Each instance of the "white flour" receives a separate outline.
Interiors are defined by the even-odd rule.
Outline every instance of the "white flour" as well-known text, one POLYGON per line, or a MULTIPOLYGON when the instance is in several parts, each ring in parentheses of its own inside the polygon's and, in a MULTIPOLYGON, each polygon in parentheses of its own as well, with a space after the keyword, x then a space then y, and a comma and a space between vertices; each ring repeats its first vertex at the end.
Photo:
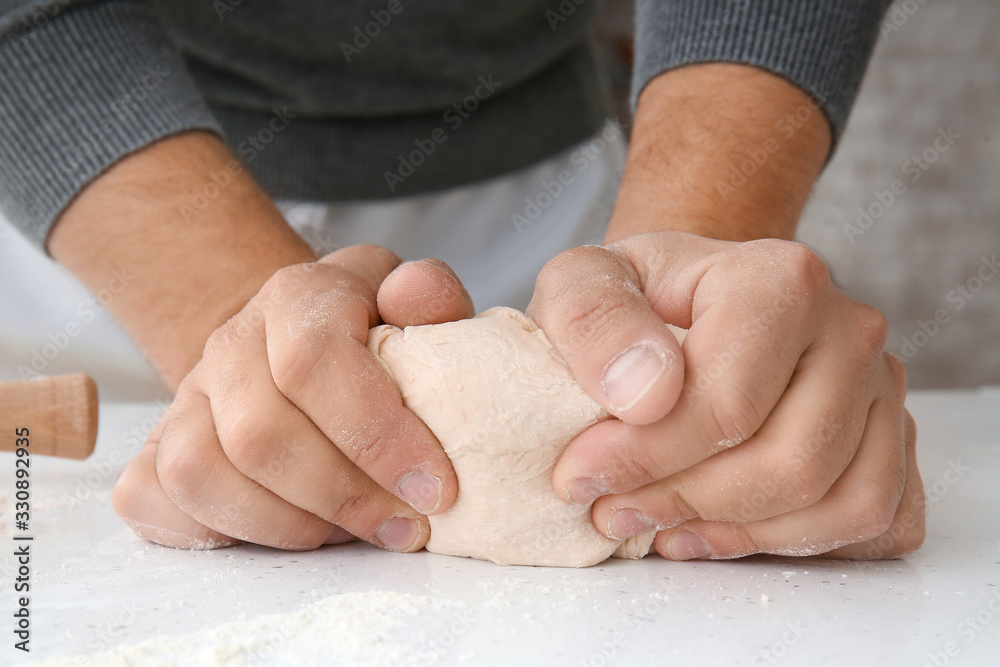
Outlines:
POLYGON ((413 654, 415 648, 404 641, 393 641, 387 634, 409 618, 414 621, 421 612, 465 606, 461 603, 438 600, 423 596, 382 591, 334 595, 324 598, 296 612, 260 616, 230 623, 182 636, 154 638, 140 643, 120 646, 96 655, 65 656, 27 664, 37 667, 156 667, 170 665, 235 667, 249 665, 397 665, 413 654))

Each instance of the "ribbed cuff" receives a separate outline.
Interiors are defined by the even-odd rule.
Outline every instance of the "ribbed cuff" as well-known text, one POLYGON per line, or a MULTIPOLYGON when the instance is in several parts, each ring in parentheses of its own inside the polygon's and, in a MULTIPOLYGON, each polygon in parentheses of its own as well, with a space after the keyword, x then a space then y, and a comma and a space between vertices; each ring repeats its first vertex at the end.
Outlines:
POLYGON ((878 34, 879 20, 892 0, 636 0, 636 62, 633 74, 632 108, 650 79, 667 70, 690 64, 709 62, 732 62, 753 65, 782 76, 805 91, 817 101, 829 119, 833 135, 832 152, 845 126, 878 34))
POLYGON ((82 188, 122 157, 164 137, 186 130, 205 129, 222 134, 218 124, 203 102, 180 57, 150 8, 139 2, 110 2, 71 9, 29 30, 0 35, 0 207, 11 222, 18 226, 30 240, 43 247, 55 219, 82 188))

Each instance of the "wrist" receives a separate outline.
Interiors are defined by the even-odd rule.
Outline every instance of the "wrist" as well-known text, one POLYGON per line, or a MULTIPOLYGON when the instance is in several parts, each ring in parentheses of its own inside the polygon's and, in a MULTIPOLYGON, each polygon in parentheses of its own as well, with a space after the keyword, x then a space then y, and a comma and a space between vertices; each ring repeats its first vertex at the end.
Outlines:
POLYGON ((827 119, 808 95, 784 79, 754 67, 731 64, 705 64, 684 67, 661 74, 649 83, 639 98, 627 165, 606 240, 610 242, 633 234, 668 230, 683 231, 726 240, 747 240, 770 237, 791 238, 805 203, 829 153, 831 137, 827 119))
POLYGON ((217 138, 207 133, 193 132, 167 138, 121 160, 79 194, 59 219, 48 239, 49 251, 94 293, 101 293, 117 278, 119 287, 106 305, 147 355, 170 386, 175 387, 199 359, 209 334, 242 308, 274 272, 283 266, 316 259, 311 250, 291 229, 274 206, 217 138))

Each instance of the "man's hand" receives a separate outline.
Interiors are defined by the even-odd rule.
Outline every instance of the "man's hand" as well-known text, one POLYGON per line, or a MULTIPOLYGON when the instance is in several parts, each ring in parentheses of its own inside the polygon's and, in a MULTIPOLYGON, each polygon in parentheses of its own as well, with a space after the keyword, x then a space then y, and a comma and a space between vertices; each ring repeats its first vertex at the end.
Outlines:
POLYGON ((458 487, 449 460, 425 425, 402 405, 400 394, 365 346, 368 328, 382 320, 401 326, 445 321, 472 315, 472 304, 452 271, 436 260, 402 264, 391 252, 375 247, 350 247, 319 260, 216 137, 195 131, 167 138, 121 160, 84 190, 60 218, 49 239, 50 252, 96 293, 121 269, 134 278, 107 304, 177 393, 172 407, 115 486, 114 507, 139 535, 167 545, 205 548, 243 540, 299 550, 358 536, 394 550, 421 548, 430 530, 423 514, 444 511, 453 501, 458 487))
POLYGON ((779 77, 746 65, 706 64, 672 70, 652 80, 640 96, 626 171, 604 246, 573 249, 550 261, 539 277, 529 314, 540 324, 589 394, 619 419, 596 424, 571 443, 554 471, 555 491, 573 502, 594 502, 594 525, 607 536, 622 539, 653 529, 659 530, 654 546, 667 559, 728 558, 759 552, 858 558, 891 557, 915 551, 924 537, 924 498, 916 463, 914 422, 904 408, 905 376, 901 362, 883 351, 887 322, 875 309, 855 302, 836 289, 820 256, 791 240, 802 208, 830 150, 830 128, 821 110, 805 93, 779 77), (664 322, 690 329, 681 352, 664 322))
POLYGON ((366 346, 368 330, 380 321, 375 299, 381 287, 390 292, 404 285, 416 295, 411 300, 388 299, 403 311, 386 317, 410 322, 424 314, 427 321, 470 316, 471 306, 456 278, 442 265, 426 261, 407 264, 385 281, 400 262, 391 252, 374 246, 354 246, 317 261, 280 269, 237 315, 211 334, 200 362, 182 382, 171 408, 117 483, 113 499, 116 510, 138 535, 159 543, 188 548, 223 545, 246 541, 287 549, 307 549, 356 537, 396 551, 421 549, 430 534, 425 515, 447 510, 457 494, 457 481, 448 459, 430 430, 402 404, 400 393, 366 346))
POLYGON ((530 311, 589 393, 619 419, 594 425, 571 443, 555 469, 555 492, 576 503, 595 502, 593 523, 607 536, 620 540, 656 528, 656 549, 667 558, 727 558, 756 553, 864 557, 878 543, 878 557, 913 551, 923 538, 922 485, 916 468, 914 423, 904 409, 905 375, 901 362, 883 351, 887 323, 875 309, 853 301, 833 287, 821 258, 804 246, 776 239, 734 244, 671 231, 635 236, 605 247, 577 248, 559 256, 541 272, 530 311), (615 367, 618 352, 648 347, 647 363, 615 367), (680 358, 664 321, 689 329, 680 358), (629 401, 616 398, 607 378, 634 391, 629 401), (886 533, 894 536, 889 545, 876 539, 886 533), (674 388, 684 382, 678 399, 674 388))

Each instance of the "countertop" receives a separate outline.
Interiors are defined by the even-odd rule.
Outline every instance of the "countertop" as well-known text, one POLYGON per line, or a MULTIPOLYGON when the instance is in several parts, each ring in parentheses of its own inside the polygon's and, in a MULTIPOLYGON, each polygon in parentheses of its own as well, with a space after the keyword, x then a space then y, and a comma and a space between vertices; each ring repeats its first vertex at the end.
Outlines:
POLYGON ((914 392, 907 402, 919 426, 918 456, 929 500, 927 541, 919 552, 901 561, 847 562, 757 556, 729 562, 669 562, 654 555, 640 561, 611 561, 585 570, 515 567, 425 553, 393 555, 359 543, 293 554, 250 545, 196 553, 160 547, 134 537, 113 513, 109 496, 122 461, 135 451, 163 408, 153 404, 104 404, 96 453, 85 463, 33 457, 30 530, 14 531, 14 454, 1 454, 3 618, 0 662, 86 665, 143 664, 387 664, 732 665, 1000 665, 1000 388, 971 392, 914 392), (15 608, 15 535, 31 534, 30 654, 15 650, 11 619, 15 608))

